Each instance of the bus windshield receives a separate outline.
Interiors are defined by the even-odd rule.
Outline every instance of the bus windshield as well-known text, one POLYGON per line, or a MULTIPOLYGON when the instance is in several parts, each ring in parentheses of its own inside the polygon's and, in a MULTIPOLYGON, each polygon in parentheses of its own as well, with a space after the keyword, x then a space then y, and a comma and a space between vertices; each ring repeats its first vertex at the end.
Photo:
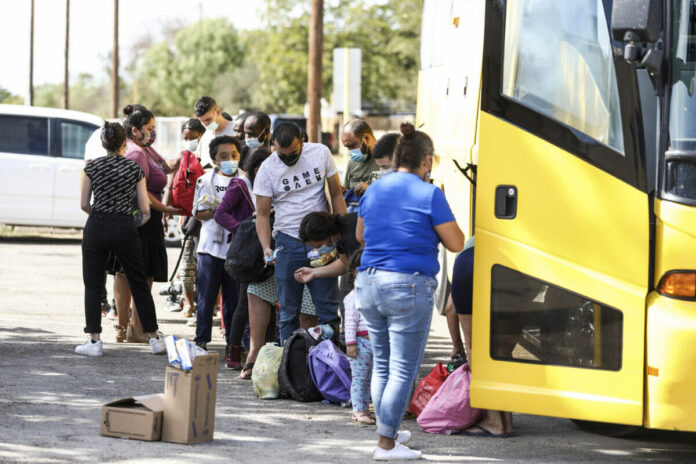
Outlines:
POLYGON ((669 120, 669 148, 665 156, 666 165, 663 192, 664 197, 678 202, 684 200, 690 204, 696 202, 696 79, 696 8, 692 0, 673 0, 673 41, 671 61, 672 71, 672 79, 669 120))

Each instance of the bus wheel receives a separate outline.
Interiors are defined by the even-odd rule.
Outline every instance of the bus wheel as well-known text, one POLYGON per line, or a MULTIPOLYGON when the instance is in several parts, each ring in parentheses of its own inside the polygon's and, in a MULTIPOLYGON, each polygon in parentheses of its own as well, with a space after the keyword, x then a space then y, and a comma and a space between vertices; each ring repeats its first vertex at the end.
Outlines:
POLYGON ((622 438, 632 437, 638 435, 643 429, 643 427, 618 424, 597 422, 571 419, 572 422, 580 429, 591 433, 608 436, 622 438))

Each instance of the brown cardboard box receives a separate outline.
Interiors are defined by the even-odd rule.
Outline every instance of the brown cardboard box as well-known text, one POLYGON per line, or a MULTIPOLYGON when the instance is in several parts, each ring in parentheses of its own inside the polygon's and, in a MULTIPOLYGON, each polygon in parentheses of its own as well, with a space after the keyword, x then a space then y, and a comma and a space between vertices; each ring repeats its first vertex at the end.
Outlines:
POLYGON ((216 387, 219 357, 217 353, 198 356, 193 360, 193 370, 185 371, 168 366, 166 369, 162 434, 162 441, 189 444, 213 440, 214 429, 216 398, 216 387))
POLYGON ((148 441, 160 440, 162 429, 164 398, 162 394, 122 399, 107 404, 102 407, 101 428, 101 435, 113 437, 127 438, 148 441))

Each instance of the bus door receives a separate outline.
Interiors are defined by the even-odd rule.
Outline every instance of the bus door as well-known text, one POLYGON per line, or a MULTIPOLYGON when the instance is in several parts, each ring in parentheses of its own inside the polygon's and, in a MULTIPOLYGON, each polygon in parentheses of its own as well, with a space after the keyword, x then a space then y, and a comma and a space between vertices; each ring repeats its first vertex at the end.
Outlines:
POLYGON ((649 269, 649 212, 639 99, 634 69, 613 54, 609 31, 611 2, 596 0, 561 2, 555 0, 491 0, 487 2, 482 83, 476 211, 472 372, 472 403, 475 407, 623 424, 643 424, 645 304, 649 269))

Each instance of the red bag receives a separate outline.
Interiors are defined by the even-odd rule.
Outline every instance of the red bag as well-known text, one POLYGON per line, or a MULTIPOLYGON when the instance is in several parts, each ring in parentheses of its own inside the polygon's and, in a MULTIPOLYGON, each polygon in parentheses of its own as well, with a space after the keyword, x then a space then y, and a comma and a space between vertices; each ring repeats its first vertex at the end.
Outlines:
POLYGON ((431 372, 418 383, 411 400, 408 410, 417 417, 420 414, 430 399, 439 389, 443 384, 450 373, 443 364, 441 361, 431 370, 431 372))
POLYGON ((191 216, 192 214, 193 201, 197 179, 205 172, 195 154, 189 151, 183 151, 179 168, 175 175, 172 183, 171 192, 172 206, 180 208, 184 211, 184 215, 191 216))

